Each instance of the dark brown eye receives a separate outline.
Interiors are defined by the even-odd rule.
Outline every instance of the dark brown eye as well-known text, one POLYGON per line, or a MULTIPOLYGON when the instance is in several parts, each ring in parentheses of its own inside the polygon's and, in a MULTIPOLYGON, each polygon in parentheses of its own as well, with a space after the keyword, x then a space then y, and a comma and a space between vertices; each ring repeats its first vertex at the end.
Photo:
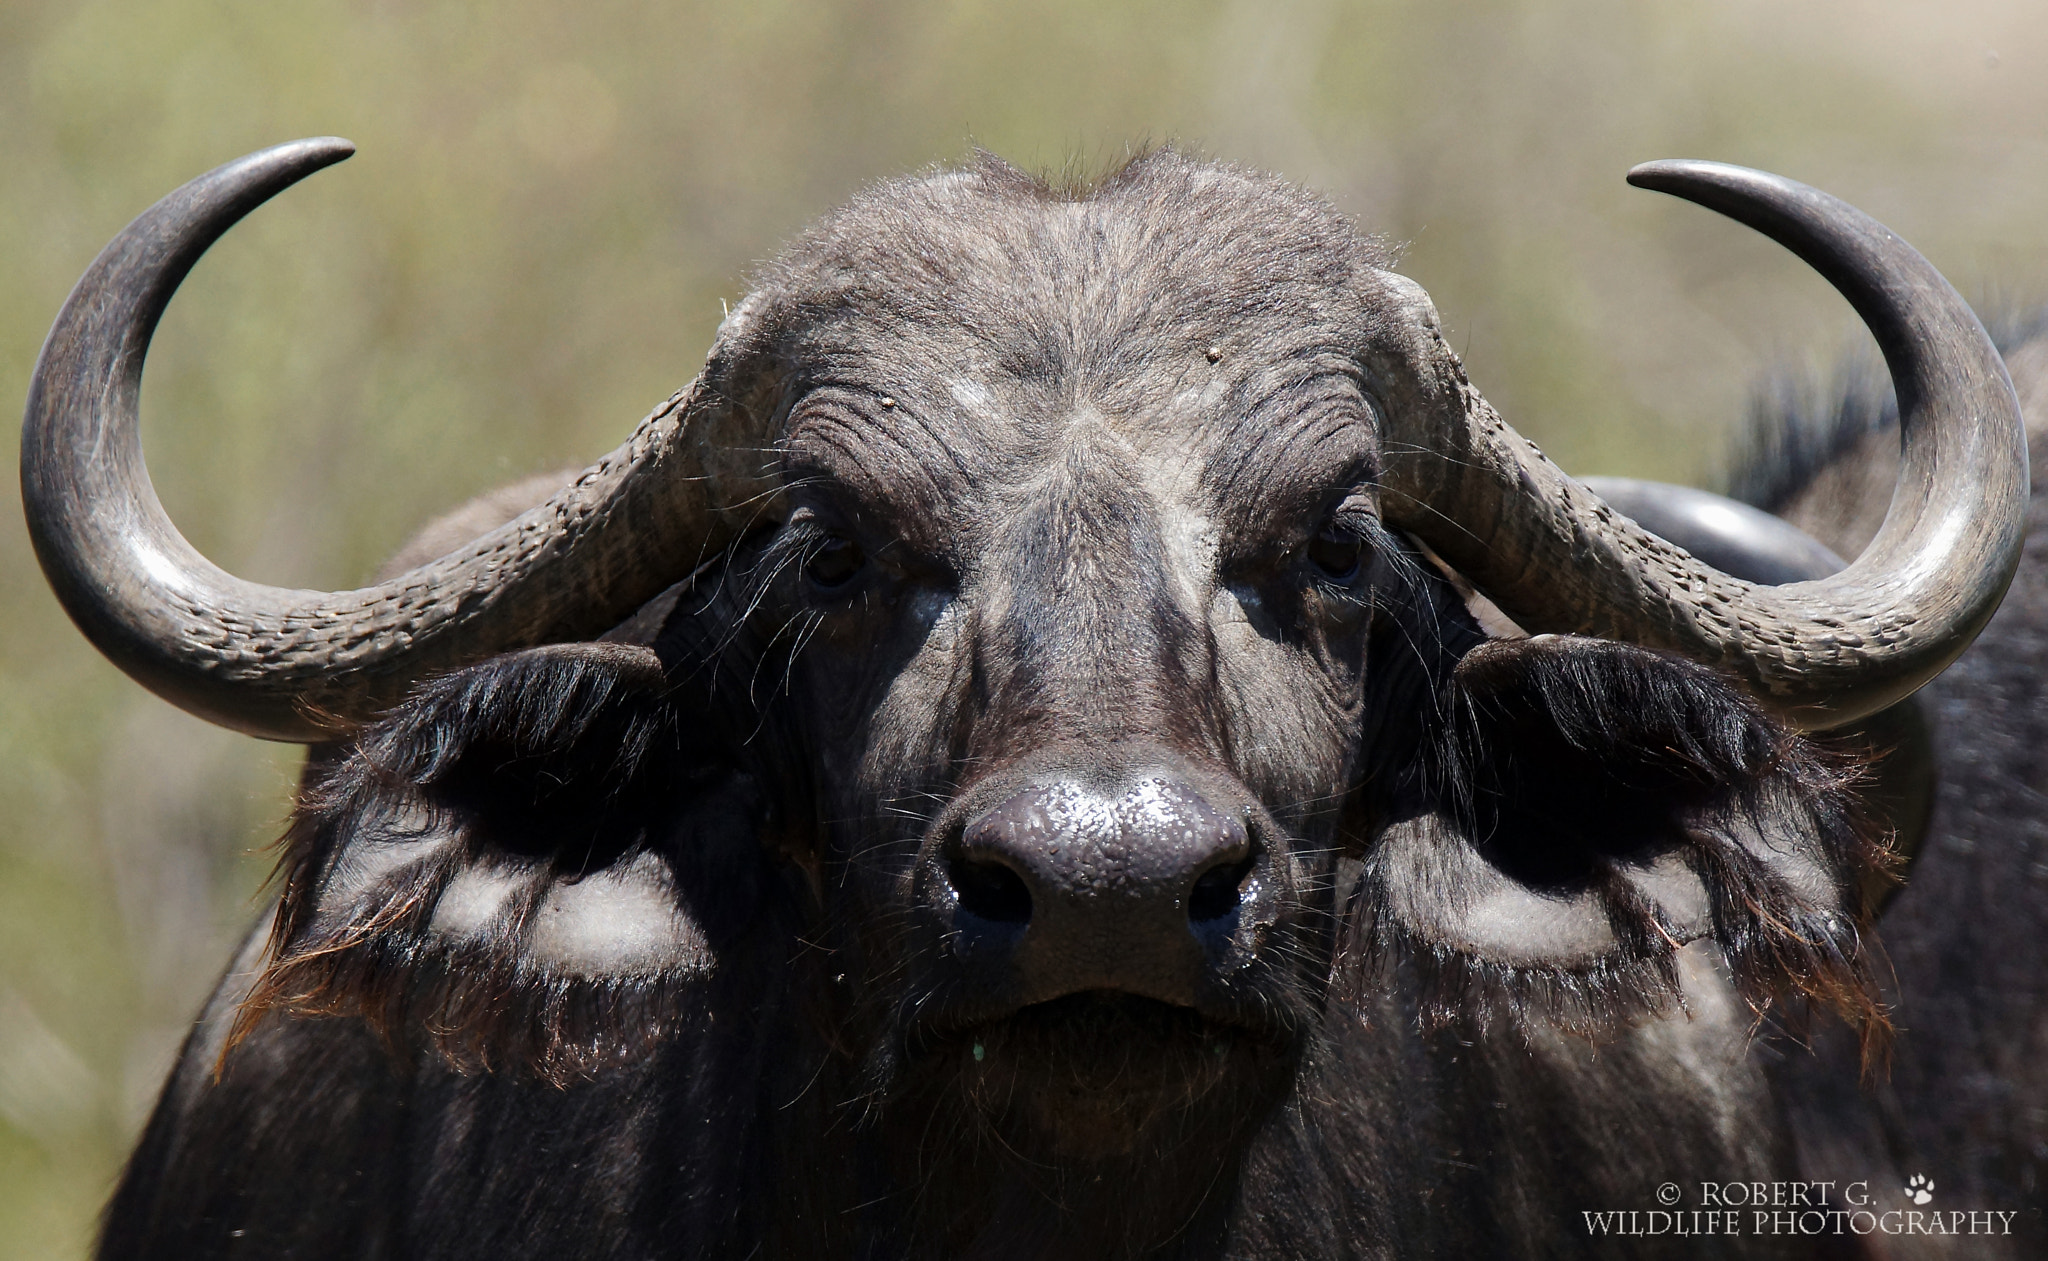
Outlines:
POLYGON ((857 545, 846 539, 834 537, 826 540, 814 551, 805 567, 806 577, 820 588, 831 589, 843 586, 852 580, 865 566, 865 555, 857 545))
POLYGON ((1357 536, 1332 526, 1326 526, 1310 543, 1306 549, 1308 558, 1328 580, 1341 585, 1354 581, 1358 576, 1365 552, 1365 542, 1357 536))

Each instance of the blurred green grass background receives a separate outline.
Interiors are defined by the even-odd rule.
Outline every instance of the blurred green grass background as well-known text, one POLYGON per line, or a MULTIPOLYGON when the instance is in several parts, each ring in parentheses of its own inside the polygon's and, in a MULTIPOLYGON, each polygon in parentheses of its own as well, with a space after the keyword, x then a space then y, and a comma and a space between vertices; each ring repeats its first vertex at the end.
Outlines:
MULTIPOLYGON (((1382 3, 1264 0, 648 3, 169 0, 10 0, 0 10, 0 396, 18 405, 46 326, 77 275, 123 222, 184 179, 247 151, 297 135, 345 134, 361 154, 260 211, 205 259, 164 321, 145 388, 146 444, 163 501, 197 546, 237 574, 290 585, 352 586, 424 519, 497 481, 595 458, 691 373, 752 262, 867 181, 987 148, 1026 166, 1101 168, 1139 141, 1172 139, 1321 188, 1364 226, 1408 243, 1403 268, 1430 289, 1476 380, 1509 418, 1571 469, 1712 483, 1757 374, 1831 359, 1858 336, 1841 302, 1777 249, 1698 210, 1623 186, 1627 166, 1655 156, 1706 156, 1776 169, 1844 196, 1892 224, 1971 294, 2009 302, 2048 294, 2048 26, 2031 0, 1835 4, 1790 0, 1392 0, 1382 3)), ((91 653, 47 594, 13 507, 0 516, 0 1257, 77 1257, 191 1017, 256 910, 298 753, 213 730, 146 696, 91 653)))

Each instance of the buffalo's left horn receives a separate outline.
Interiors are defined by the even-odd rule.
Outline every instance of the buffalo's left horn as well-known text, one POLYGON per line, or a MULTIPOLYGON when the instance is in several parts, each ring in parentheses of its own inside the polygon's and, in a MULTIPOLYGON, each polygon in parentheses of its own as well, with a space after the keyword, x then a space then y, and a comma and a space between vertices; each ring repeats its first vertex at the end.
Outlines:
POLYGON ((446 556, 376 586, 338 593, 245 583, 211 564, 180 535, 159 504, 144 465, 138 425, 139 385, 150 338, 172 294, 205 250, 241 217, 286 187, 354 152, 350 142, 327 137, 279 145, 220 167, 177 190, 133 221, 96 259, 62 309, 39 358, 28 399, 22 441, 22 490, 30 532, 44 571, 66 609, 89 639, 132 678, 197 716, 262 737, 295 742, 325 739, 396 701, 421 675, 533 644, 589 637, 613 625, 732 537, 771 486, 760 477, 761 443, 747 414, 699 379, 642 422, 630 439, 541 506, 446 556))
POLYGON ((1739 676, 1760 700, 1800 727, 1826 730, 1885 709, 1933 678, 1966 648, 1995 611, 2019 563, 2028 486, 2027 447, 2019 406, 2002 360, 1967 304, 1924 258, 1875 220, 1816 189, 1763 172, 1709 162, 1665 161, 1635 167, 1630 182, 1687 198, 1745 223, 1791 249, 1841 291, 1875 335, 1893 378, 1901 409, 1901 477, 1884 524, 1869 548, 1844 571, 1819 580, 1765 588, 1723 574, 1615 512, 1506 426, 1466 379, 1419 287, 1383 274, 1390 301, 1405 309, 1365 353, 1388 433, 1385 514, 1429 544, 1530 631, 1578 632, 1671 650, 1739 676))

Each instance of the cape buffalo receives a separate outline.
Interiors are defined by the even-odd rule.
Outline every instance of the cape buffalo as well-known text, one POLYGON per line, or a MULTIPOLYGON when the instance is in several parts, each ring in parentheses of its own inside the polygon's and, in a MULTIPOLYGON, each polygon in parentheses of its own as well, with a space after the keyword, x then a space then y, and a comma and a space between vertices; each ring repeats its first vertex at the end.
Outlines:
POLYGON ((208 1003, 113 1201, 105 1257, 1374 1257, 1845 1251, 1857 1238, 1765 1229, 1772 1185, 1842 1208, 1801 1171, 1808 1145, 1750 1046, 1764 1013, 1830 1011, 1874 1048, 1887 1026, 1862 938, 1894 854, 1858 792, 1867 756, 1805 735, 1883 714, 1953 662, 1993 614, 2020 558, 2029 474, 2020 411, 1997 350, 1926 261, 1860 212, 1790 180, 1712 163, 1648 163, 1629 178, 1722 211, 1791 247, 1849 297, 1884 349, 1903 415, 1899 490, 1873 544, 1839 575, 1770 587, 1712 567, 1618 514, 1507 428, 1463 374, 1423 293, 1323 201, 1273 178, 1158 150, 1087 186, 1053 187, 994 160, 877 186, 791 244, 723 324, 703 372, 592 468, 501 510, 472 509, 375 586, 339 593, 264 588, 221 573, 180 538, 150 491, 135 423, 141 368, 154 323, 197 256, 244 213, 351 147, 324 139, 270 149, 205 175, 144 214, 99 257, 59 317, 34 377, 23 438, 23 495, 45 573, 85 634, 135 679, 189 711, 261 737, 314 743, 270 918, 208 1003))

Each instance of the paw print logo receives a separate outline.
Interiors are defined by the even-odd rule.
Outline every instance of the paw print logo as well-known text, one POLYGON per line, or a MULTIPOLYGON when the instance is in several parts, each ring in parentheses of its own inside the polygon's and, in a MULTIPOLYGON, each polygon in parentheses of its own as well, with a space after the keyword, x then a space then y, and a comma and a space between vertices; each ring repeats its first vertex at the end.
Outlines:
POLYGON ((1917 1205, 1925 1205, 1933 1199, 1934 1182, 1923 1174, 1916 1174, 1910 1177, 1903 1189, 1907 1198, 1917 1205))

